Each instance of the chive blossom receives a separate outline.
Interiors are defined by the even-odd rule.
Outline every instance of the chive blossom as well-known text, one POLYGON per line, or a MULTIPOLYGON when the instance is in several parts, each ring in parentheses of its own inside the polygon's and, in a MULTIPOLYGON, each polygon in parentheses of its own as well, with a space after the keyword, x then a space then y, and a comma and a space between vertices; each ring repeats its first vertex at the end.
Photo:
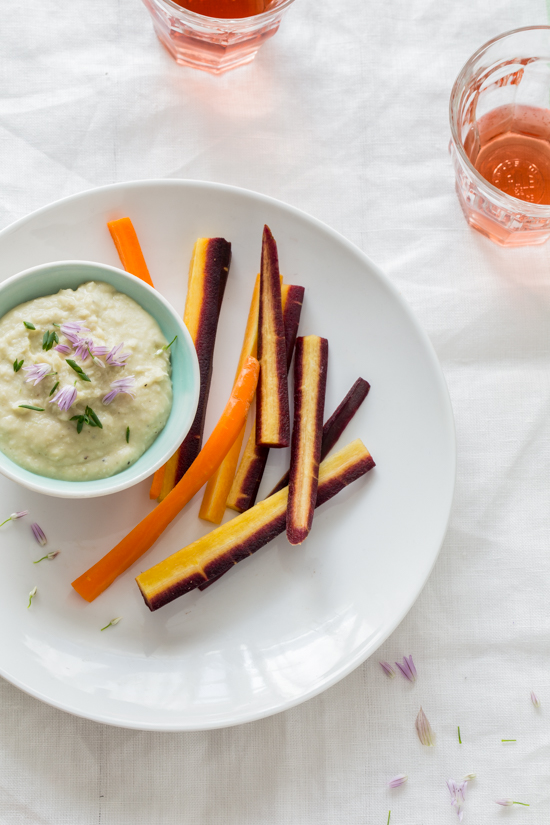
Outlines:
POLYGON ((33 599, 36 595, 37 591, 37 587, 36 586, 30 591, 29 596, 29 601, 27 607, 27 609, 31 607, 31 604, 33 599))
POLYGON ((33 535, 35 539, 40 546, 45 546, 47 543, 47 539, 41 527, 36 523, 32 523, 31 528, 33 535))
POLYGON ((107 626, 101 628, 100 630, 103 631, 108 628, 117 624, 121 621, 122 617, 117 617, 113 619, 106 625, 107 626))
POLYGON ((33 561, 33 564, 37 564, 44 560, 49 559, 47 560, 52 560, 58 555, 59 555, 60 551, 52 551, 39 559, 35 561, 33 561))
POLYGON ((2 522, 0 523, 0 527, 4 525, 6 523, 10 521, 16 520, 28 515, 28 511, 26 509, 25 511, 21 511, 12 513, 11 515, 2 522))
POLYGON ((155 355, 161 354, 164 351, 168 350, 177 339, 178 335, 175 335, 171 342, 165 345, 158 350, 156 351, 155 355))

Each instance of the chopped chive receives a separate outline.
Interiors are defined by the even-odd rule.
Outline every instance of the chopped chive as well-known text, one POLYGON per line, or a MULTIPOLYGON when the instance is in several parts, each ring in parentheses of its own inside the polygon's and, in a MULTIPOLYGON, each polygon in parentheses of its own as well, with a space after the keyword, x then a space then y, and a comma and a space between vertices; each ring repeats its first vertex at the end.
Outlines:
POLYGON ((59 339, 56 332, 47 330, 43 336, 42 346, 43 350, 48 351, 52 349, 53 345, 59 343, 59 339))
POLYGON ((19 408, 23 408, 35 411, 44 411, 44 408, 41 408, 37 406, 22 404, 24 405, 19 405, 18 404, 19 408))
POLYGON ((18 372, 21 368, 24 363, 24 359, 20 360, 22 361, 17 361, 17 359, 16 359, 13 364, 13 368, 14 372, 18 372))
POLYGON ((514 739, 501 739, 501 742, 515 742, 518 740, 514 739))
POLYGON ((389 810, 387 822, 387 825, 389 825, 390 821, 391 814, 391 810, 389 810))
POLYGON ((130 435, 130 427, 128 426, 126 430, 126 442, 129 443, 130 435))
POLYGON ((25 321, 23 321, 24 326, 28 329, 31 330, 35 330, 36 328, 32 323, 25 321))
POLYGON ((60 382, 58 380, 54 385, 52 389, 49 394, 50 398, 52 396, 59 385, 60 382))
POLYGON ((458 738, 459 744, 462 744, 461 736, 460 732, 460 728, 458 725, 458 738))
POLYGON ((68 363, 71 368, 77 373, 82 380, 89 382, 91 382, 91 380, 82 369, 73 359, 66 359, 66 363, 68 363))
POLYGON ((61 325, 56 323, 52 323, 52 326, 60 328, 61 325))
POLYGON ((90 421, 88 423, 92 426, 96 426, 103 429, 102 423, 96 414, 91 407, 87 406, 85 410, 85 415, 89 417, 90 421))

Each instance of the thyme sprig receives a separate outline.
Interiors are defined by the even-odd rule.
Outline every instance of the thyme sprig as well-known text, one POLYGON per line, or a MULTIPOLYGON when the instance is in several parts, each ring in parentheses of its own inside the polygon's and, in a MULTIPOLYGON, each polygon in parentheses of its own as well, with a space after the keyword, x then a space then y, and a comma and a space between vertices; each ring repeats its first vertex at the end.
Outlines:
POLYGON ((70 421, 77 420, 77 433, 81 434, 84 424, 87 424, 92 427, 98 427, 103 429, 103 425, 97 415, 90 406, 86 406, 84 414, 73 416, 70 421))
POLYGON ((51 331, 47 330, 43 335, 42 348, 43 350, 47 351, 51 350, 54 345, 59 343, 58 335, 56 331, 51 331))
POLYGON ((82 380, 86 381, 91 383, 91 379, 89 377, 76 362, 72 359, 66 359, 66 363, 75 371, 82 380))

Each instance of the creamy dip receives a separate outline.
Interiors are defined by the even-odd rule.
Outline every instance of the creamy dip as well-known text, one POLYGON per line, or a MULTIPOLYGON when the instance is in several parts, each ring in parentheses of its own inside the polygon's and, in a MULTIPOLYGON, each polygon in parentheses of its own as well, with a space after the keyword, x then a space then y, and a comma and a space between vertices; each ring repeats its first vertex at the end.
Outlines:
POLYGON ((17 464, 37 474, 62 480, 83 481, 109 477, 127 468, 145 452, 165 425, 172 406, 172 391, 170 357, 167 342, 155 320, 133 300, 106 283, 88 282, 74 290, 68 289, 19 305, 0 319, 0 449, 17 464), (103 427, 92 426, 94 419, 86 410, 91 409, 103 427), (52 344, 52 349, 43 349, 47 334, 52 344), (40 408, 44 411, 28 409, 19 405, 40 408), (76 372, 68 362, 69 358, 77 367, 76 372), (91 380, 85 381, 78 368, 91 380), (89 342, 78 348, 81 341, 89 342))

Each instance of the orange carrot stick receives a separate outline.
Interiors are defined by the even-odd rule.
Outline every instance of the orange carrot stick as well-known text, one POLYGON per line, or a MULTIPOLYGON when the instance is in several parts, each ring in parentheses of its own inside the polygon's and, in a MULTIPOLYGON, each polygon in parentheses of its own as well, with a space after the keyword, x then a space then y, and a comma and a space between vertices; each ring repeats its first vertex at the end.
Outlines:
POLYGON ((149 549, 175 517, 210 478, 234 443, 243 426, 256 389, 259 373, 259 362, 250 356, 245 362, 224 411, 206 444, 183 477, 157 507, 151 512, 116 546, 98 562, 72 583, 73 588, 86 600, 91 602, 98 596, 149 549))
POLYGON ((107 223, 109 229, 124 269, 142 280, 153 287, 154 285, 148 270, 133 224, 130 218, 126 217, 107 223))

